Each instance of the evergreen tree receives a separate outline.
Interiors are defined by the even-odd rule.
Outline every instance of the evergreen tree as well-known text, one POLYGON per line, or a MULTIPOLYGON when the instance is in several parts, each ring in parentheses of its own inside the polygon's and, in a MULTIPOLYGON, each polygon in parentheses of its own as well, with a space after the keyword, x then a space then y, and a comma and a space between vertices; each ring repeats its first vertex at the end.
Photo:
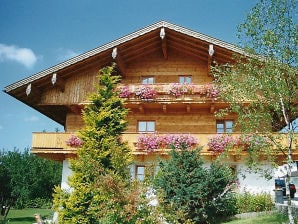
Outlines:
POLYGON ((159 194, 159 200, 164 210, 165 217, 175 223, 216 223, 217 218, 232 215, 236 213, 235 197, 233 196, 232 191, 234 184, 235 178, 230 168, 223 164, 215 163, 208 168, 205 166, 200 154, 200 148, 192 151, 186 150, 179 152, 172 150, 170 154, 171 158, 167 161, 161 162, 159 174, 155 180, 155 186, 159 194))
POLYGON ((100 70, 97 92, 93 94, 89 97, 90 102, 84 110, 83 115, 85 126, 80 132, 79 136, 83 142, 82 147, 78 149, 78 154, 77 159, 71 162, 71 167, 73 174, 69 181, 71 189, 69 192, 57 188, 54 201, 55 207, 59 213, 59 223, 90 223, 94 224, 99 223, 138 223, 139 216, 145 216, 150 214, 144 208, 140 210, 141 197, 144 193, 142 188, 130 181, 130 177, 128 167, 131 160, 131 154, 127 144, 121 140, 121 135, 125 129, 127 124, 126 120, 127 110, 123 106, 123 101, 118 97, 118 93, 115 89, 116 85, 119 81, 120 77, 112 74, 114 66, 110 66, 100 70))

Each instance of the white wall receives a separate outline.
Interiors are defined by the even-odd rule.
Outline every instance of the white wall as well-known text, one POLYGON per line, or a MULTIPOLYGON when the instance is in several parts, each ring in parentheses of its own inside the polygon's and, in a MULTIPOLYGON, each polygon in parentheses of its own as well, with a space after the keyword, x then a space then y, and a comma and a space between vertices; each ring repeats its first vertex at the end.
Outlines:
POLYGON ((69 190, 70 188, 69 184, 68 183, 68 177, 72 175, 72 170, 70 168, 70 161, 67 159, 66 158, 63 162, 62 175, 61 185, 61 189, 65 190, 69 190))
MULTIPOLYGON (((248 191, 252 193, 258 193, 265 192, 269 193, 273 195, 274 193, 275 185, 274 178, 268 180, 264 177, 263 177, 258 173, 252 173, 248 171, 247 167, 243 164, 237 164, 237 175, 239 183, 239 189, 241 192, 246 191, 248 191)), ((260 168, 270 169, 271 168, 269 165, 265 165, 260 168)))

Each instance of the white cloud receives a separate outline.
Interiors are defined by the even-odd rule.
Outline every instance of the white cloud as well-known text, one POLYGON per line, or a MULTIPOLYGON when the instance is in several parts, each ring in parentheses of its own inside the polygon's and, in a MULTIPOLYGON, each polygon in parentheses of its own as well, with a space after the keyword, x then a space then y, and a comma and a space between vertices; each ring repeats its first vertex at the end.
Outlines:
POLYGON ((68 59, 72 58, 80 54, 72 50, 68 49, 59 48, 59 49, 56 50, 56 51, 58 55, 57 60, 60 61, 64 61, 68 59))
POLYGON ((27 67, 31 67, 36 63, 37 59, 37 57, 31 49, 27 48, 22 48, 12 45, 10 45, 0 44, 0 62, 9 60, 11 61, 15 61, 22 64, 27 67))
POLYGON ((39 117, 32 115, 34 116, 26 117, 24 120, 27 122, 35 122, 39 121, 39 117))

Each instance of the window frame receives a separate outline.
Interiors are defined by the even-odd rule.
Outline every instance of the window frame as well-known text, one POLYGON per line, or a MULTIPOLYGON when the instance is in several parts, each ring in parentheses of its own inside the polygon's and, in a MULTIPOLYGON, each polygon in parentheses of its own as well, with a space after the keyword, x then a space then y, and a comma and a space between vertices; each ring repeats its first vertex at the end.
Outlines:
POLYGON ((141 76, 141 84, 146 85, 150 85, 155 84, 155 77, 153 76, 141 76), (152 83, 147 81, 149 80, 152 79, 152 83), (145 82, 143 81, 148 80, 145 82))
POLYGON ((229 133, 233 133, 234 120, 230 119, 225 119, 227 120, 216 120, 216 133, 219 134, 229 133), (219 126, 217 125, 222 124, 223 126, 223 128, 220 128, 224 130, 222 132, 218 131, 221 129, 217 127, 219 126), (231 127, 227 127, 227 123, 230 122, 232 123, 232 126, 231 127))
POLYGON ((140 133, 154 133, 156 129, 156 124, 155 120, 138 120, 137 125, 137 132, 140 133), (146 123, 146 127, 144 131, 140 130, 140 123, 142 122, 146 123), (154 125, 154 130, 150 131, 152 130, 148 130, 148 123, 153 123, 154 125))
POLYGON ((179 83, 182 84, 188 84, 192 83, 192 76, 190 75, 179 75, 178 80, 179 83), (191 80, 189 82, 185 79, 189 78, 191 80), (181 80, 182 79, 184 80, 181 80))
POLYGON ((144 181, 145 179, 146 171, 146 167, 147 166, 143 165, 137 164, 139 165, 135 165, 135 179, 138 181, 144 181), (143 173, 139 173, 138 171, 139 169, 137 168, 143 168, 143 173))

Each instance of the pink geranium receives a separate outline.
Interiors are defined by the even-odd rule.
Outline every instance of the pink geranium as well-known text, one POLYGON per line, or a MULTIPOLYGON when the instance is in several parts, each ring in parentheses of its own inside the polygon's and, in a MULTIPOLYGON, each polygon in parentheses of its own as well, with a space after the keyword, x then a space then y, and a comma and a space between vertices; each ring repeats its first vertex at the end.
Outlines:
POLYGON ((135 95, 141 99, 142 100, 146 100, 155 99, 156 95, 157 95, 157 91, 152 87, 148 85, 144 85, 142 86, 138 89, 135 91, 135 95))
POLYGON ((66 145, 70 146, 71 147, 81 147, 83 143, 81 139, 75 135, 71 135, 69 139, 66 141, 66 145))
POLYGON ((149 151, 155 151, 156 149, 163 148, 182 149, 182 150, 191 148, 198 144, 198 139, 195 137, 189 134, 169 134, 165 135, 151 134, 143 134, 138 137, 137 144, 138 149, 149 151))

